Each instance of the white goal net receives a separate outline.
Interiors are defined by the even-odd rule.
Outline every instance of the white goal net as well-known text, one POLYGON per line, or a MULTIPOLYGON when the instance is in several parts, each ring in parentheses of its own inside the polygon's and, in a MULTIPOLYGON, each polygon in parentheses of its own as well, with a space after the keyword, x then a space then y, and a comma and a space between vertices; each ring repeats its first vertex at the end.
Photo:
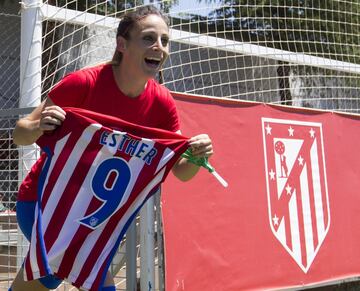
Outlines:
POLYGON ((360 22, 359 8, 360 4, 356 1, 233 1, 193 1, 58 1, 48 1, 41 7, 44 13, 43 58, 43 95, 60 78, 66 73, 76 69, 110 59, 114 50, 114 37, 118 19, 126 9, 151 2, 165 10, 171 21, 171 53, 161 75, 161 81, 171 90, 196 94, 238 99, 353 112, 359 112, 360 46, 359 42, 360 22), (48 5, 57 3, 57 8, 48 5))

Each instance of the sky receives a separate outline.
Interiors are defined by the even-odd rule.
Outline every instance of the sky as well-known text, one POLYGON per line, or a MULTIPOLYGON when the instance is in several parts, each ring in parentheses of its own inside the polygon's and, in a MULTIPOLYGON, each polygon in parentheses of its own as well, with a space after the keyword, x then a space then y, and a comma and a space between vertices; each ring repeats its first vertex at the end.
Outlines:
MULTIPOLYGON (((208 4, 206 0, 201 0, 200 2, 197 0, 178 0, 178 4, 171 7, 170 12, 171 14, 179 12, 184 13, 196 14, 204 16, 208 15, 208 13, 215 9, 220 4, 216 4, 221 0, 212 1, 208 4)), ((150 0, 144 0, 144 5, 152 1, 150 0)))
POLYGON ((213 10, 219 5, 215 3, 208 3, 207 4, 205 0, 203 0, 200 2, 196 0, 179 0, 179 1, 178 5, 174 5, 171 9, 171 13, 180 12, 189 13, 193 14, 206 15, 213 10))

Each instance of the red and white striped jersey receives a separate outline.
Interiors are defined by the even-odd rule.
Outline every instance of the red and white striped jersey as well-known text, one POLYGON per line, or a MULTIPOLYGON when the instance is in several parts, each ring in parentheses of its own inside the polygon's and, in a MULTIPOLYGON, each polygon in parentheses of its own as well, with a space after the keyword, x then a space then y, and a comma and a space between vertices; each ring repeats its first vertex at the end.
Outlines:
POLYGON ((60 278, 66 279, 77 287, 89 290, 98 290, 102 285, 108 268, 127 227, 140 208, 164 179, 175 162, 188 146, 188 138, 172 132, 134 125, 117 118, 107 116, 82 109, 65 108, 67 114, 62 126, 50 134, 45 134, 36 142, 48 156, 39 179, 38 198, 29 251, 25 261, 25 280, 32 280, 54 273, 60 278))

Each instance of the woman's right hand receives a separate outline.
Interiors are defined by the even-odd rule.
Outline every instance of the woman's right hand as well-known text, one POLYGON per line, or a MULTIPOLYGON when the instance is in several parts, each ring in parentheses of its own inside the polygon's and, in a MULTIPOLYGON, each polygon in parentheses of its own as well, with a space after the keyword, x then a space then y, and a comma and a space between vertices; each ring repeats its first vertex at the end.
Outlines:
POLYGON ((60 107, 55 105, 52 105, 44 107, 41 113, 39 125, 39 128, 42 132, 51 131, 57 128, 65 120, 66 112, 60 107))
POLYGON ((60 125, 65 119, 66 114, 64 110, 52 102, 51 99, 47 98, 37 107, 28 115, 18 120, 14 129, 13 134, 13 142, 17 145, 29 145, 35 142, 44 132, 48 132, 53 130, 60 125))

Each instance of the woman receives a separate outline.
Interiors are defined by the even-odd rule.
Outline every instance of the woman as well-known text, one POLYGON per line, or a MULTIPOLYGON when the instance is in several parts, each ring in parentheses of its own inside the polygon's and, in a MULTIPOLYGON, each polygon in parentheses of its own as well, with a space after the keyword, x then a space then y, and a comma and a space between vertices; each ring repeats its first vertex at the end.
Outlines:
MULTIPOLYGON (((51 90, 47 99, 40 104, 32 113, 18 121, 13 133, 13 141, 18 145, 26 145, 34 143, 44 132, 52 131, 65 120, 66 114, 62 107, 78 107, 117 117, 136 124, 173 131, 180 132, 178 116, 174 101, 167 89, 156 82, 154 78, 161 68, 169 53, 169 34, 168 19, 164 16, 153 6, 144 6, 124 16, 118 27, 116 41, 116 49, 113 60, 109 63, 90 68, 84 69, 68 75, 51 90)), ((18 196, 17 209, 18 222, 26 237, 30 240, 36 197, 37 181, 45 158, 40 157, 20 187, 18 196)), ((25 282, 23 278, 23 268, 21 268, 10 289, 14 291, 21 290, 43 290, 54 289, 62 282, 54 276, 50 276, 36 280, 25 282)), ((193 137, 189 140, 193 155, 200 157, 209 157, 213 154, 212 143, 207 134, 201 134, 193 137)), ((180 158, 172 169, 174 175, 184 182, 191 179, 200 168, 184 158, 180 158)), ((116 290, 112 277, 108 271, 102 290, 116 290)))

